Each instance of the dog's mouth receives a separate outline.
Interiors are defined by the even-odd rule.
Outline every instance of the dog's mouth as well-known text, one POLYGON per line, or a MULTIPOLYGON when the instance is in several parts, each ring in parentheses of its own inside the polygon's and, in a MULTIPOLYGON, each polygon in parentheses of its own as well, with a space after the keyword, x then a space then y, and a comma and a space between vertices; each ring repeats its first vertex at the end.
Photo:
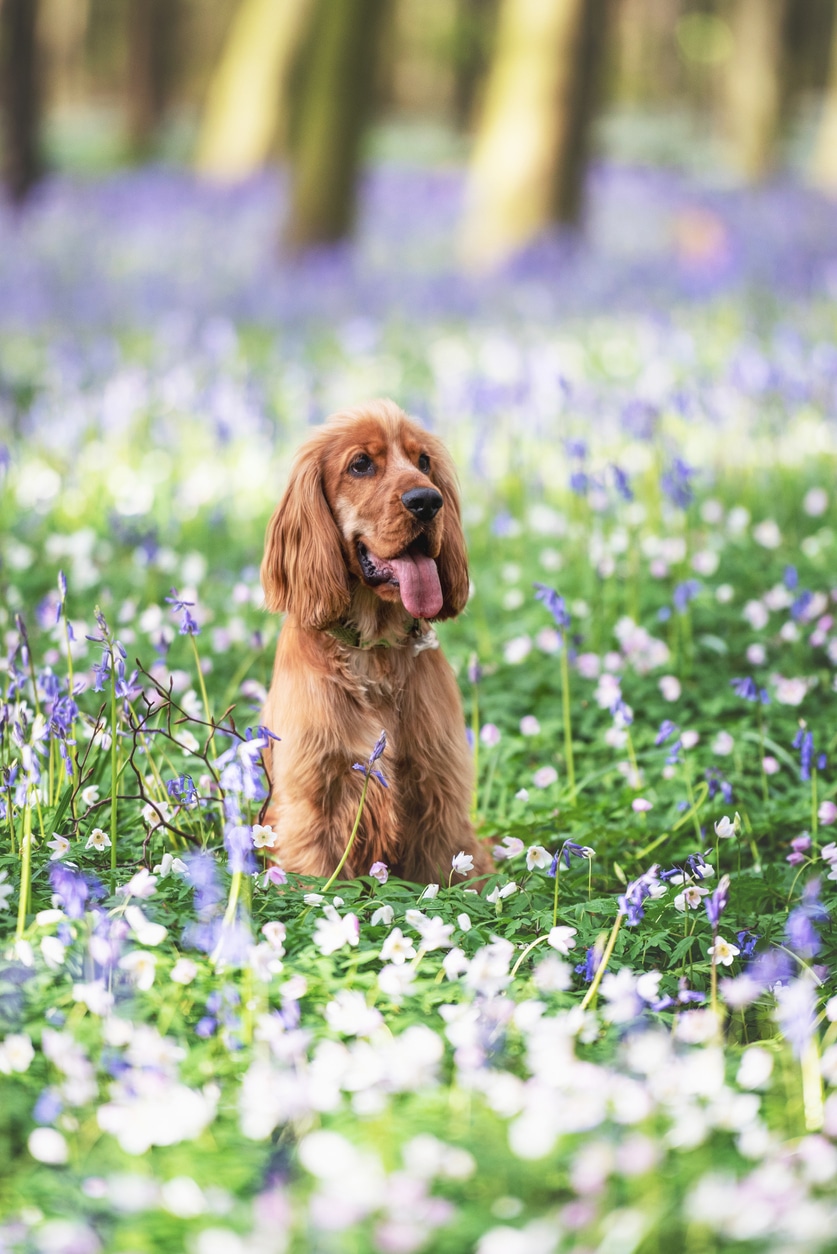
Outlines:
POLYGON ((387 559, 379 558, 362 542, 357 542, 357 555, 365 584, 373 587, 386 584, 398 588, 401 600, 405 608, 415 618, 427 619, 436 616, 442 610, 443 598, 436 562, 427 553, 427 537, 422 535, 398 555, 387 559))

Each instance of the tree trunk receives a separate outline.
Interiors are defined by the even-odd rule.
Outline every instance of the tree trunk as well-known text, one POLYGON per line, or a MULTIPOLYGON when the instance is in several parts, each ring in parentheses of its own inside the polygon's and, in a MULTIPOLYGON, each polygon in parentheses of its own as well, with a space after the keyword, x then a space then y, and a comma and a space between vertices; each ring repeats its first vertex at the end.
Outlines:
POLYGON ((242 0, 233 20, 220 62, 210 85, 196 153, 196 166, 202 172, 221 181, 238 181, 261 168, 276 147, 287 143, 289 82, 304 34, 311 21, 313 0, 242 0))
POLYGON ((130 0, 128 12, 128 132, 131 149, 138 158, 146 156, 150 150, 165 112, 173 60, 172 49, 177 19, 177 0, 130 0))
POLYGON ((40 107, 36 47, 37 0, 1 0, 0 5, 0 105, 2 109, 3 143, 3 174, 7 193, 14 203, 22 203, 42 172, 38 140, 40 107))
POLYGON ((502 0, 495 52, 486 91, 486 99, 469 176, 463 239, 464 260, 477 269, 501 264, 551 223, 577 224, 581 220, 584 182, 598 74, 603 50, 607 0, 502 0))
POLYGON ((292 151, 292 180, 290 212, 284 229, 284 244, 292 253, 347 237, 354 223, 356 188, 362 138, 373 104, 378 43, 385 12, 384 0, 318 0, 303 70, 296 129, 292 151))
POLYGON ((773 165, 784 96, 783 73, 783 34, 788 0, 736 0, 732 15, 734 50, 728 64, 726 83, 726 126, 736 167, 750 182, 766 177, 773 165))
POLYGON ((488 62, 489 31, 496 18, 496 5, 494 0, 456 0, 454 35, 454 120, 459 130, 467 131, 473 123, 475 105, 488 62))
POLYGON ((835 15, 832 31, 828 85, 823 99, 822 112, 811 169, 811 180, 823 190, 831 194, 837 194, 837 15, 835 15))

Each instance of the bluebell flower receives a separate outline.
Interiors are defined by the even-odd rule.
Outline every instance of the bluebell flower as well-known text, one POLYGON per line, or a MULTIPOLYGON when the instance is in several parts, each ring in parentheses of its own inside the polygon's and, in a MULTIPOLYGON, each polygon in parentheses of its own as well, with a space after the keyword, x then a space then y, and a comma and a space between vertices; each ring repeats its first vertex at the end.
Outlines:
POLYGON ((190 806, 198 800, 198 794, 191 776, 186 774, 182 774, 176 778, 168 781, 166 787, 170 796, 178 802, 186 806, 190 806))
POLYGON ((564 598, 558 594, 556 590, 541 583, 534 583, 535 598, 543 602, 552 615, 557 627, 563 631, 571 626, 571 616, 567 610, 564 598))
POLYGON ((792 743, 792 747, 799 750, 800 760, 800 782, 810 781, 810 772, 814 751, 813 735, 801 725, 792 743))
POLYGON ((713 929, 717 928, 720 918, 728 904, 730 881, 729 875, 723 875, 720 880, 714 892, 703 900, 708 920, 713 929))
POLYGON ((52 1124, 62 1112, 64 1107, 63 1099, 57 1089, 50 1086, 41 1091, 36 1101, 32 1114, 35 1122, 44 1125, 52 1124))
POLYGON ((755 681, 752 677, 747 676, 730 679, 730 685, 737 696, 751 702, 757 702, 759 696, 758 687, 755 681))
POLYGON ((793 591, 798 586, 798 573, 795 567, 789 564, 784 568, 783 579, 784 585, 789 591, 793 591))
POLYGON ((585 958, 583 962, 575 966, 574 971, 583 977, 586 983, 591 983, 601 963, 602 957, 602 951, 600 947, 592 946, 586 950, 585 958))
POLYGON ((614 485, 619 496, 626 501, 632 501, 634 498, 634 494, 630 487, 628 476, 618 465, 612 463, 611 468, 614 479, 614 485))
POLYGON ((570 840, 566 840, 554 855, 548 871, 549 877, 556 877, 559 863, 562 857, 568 870, 571 864, 571 855, 587 860, 594 856, 594 851, 591 847, 582 846, 570 840))
POLYGON ((589 482, 587 474, 582 471, 578 470, 571 473, 569 480, 569 487, 574 494, 581 496, 585 496, 588 490, 589 482))
POLYGON ((679 508, 685 509, 691 504, 694 494, 690 483, 696 472, 679 458, 675 458, 670 467, 661 477, 661 487, 666 496, 679 508))
POLYGON ((699 580, 693 579, 689 579, 676 585, 672 597, 675 608, 680 615, 684 614, 690 601, 694 599, 700 591, 702 586, 699 580))
POLYGON ((743 960, 754 956, 756 945, 761 935, 748 929, 744 929, 737 932, 736 937, 736 943, 740 951, 740 955, 743 960))
POLYGON ((384 787, 389 787, 380 769, 376 769, 374 765, 382 756, 386 748, 387 739, 385 730, 382 730, 366 763, 354 763, 351 769, 361 772, 370 777, 376 778, 384 787))
POLYGON ((619 913, 625 915, 628 926, 636 926, 644 916, 643 902, 652 894, 653 888, 659 877, 659 866, 655 864, 635 880, 628 884, 623 894, 618 897, 619 913))
POLYGON ((231 873, 241 873, 249 875, 255 873, 257 869, 257 865, 253 849, 252 832, 249 826, 234 824, 227 824, 224 836, 224 844, 228 854, 228 868, 231 873))
POLYGON ((808 607, 813 599, 813 593, 807 589, 802 591, 798 597, 793 602, 790 608, 791 617, 798 622, 803 620, 808 607))
POLYGON ((660 725, 654 743, 658 747, 667 741, 672 734, 677 731, 677 726, 672 720, 664 719, 660 725))

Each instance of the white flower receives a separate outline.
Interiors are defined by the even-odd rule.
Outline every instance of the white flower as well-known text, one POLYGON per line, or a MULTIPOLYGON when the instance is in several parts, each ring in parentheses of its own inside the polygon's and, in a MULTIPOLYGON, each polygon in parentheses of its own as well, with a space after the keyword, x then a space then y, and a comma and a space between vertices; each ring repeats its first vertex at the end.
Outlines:
POLYGON ((552 856, 546 849, 539 845, 533 845, 528 848, 526 856, 527 869, 531 871, 536 868, 544 868, 550 866, 552 861, 552 856))
POLYGON ((682 731, 680 738, 683 749, 691 749, 699 742, 700 736, 696 730, 690 729, 682 731))
MULTIPOLYGON (((521 788, 514 794, 515 800, 516 800, 526 803, 529 799, 529 791, 525 788, 521 788)), ((517 838, 503 838, 508 840, 517 838)), ((512 854, 507 856, 513 856, 512 854)))
POLYGON ((389 870, 385 863, 377 861, 370 866, 369 875, 383 885, 387 883, 389 876, 389 870))
POLYGON ((401 965, 415 956, 416 951, 411 940, 403 936, 401 929, 396 927, 387 937, 381 949, 380 957, 383 962, 390 962, 396 965, 401 965))
POLYGON ((645 813, 649 811, 653 808, 653 803, 644 798, 633 798, 631 805, 632 810, 636 813, 645 813))
POLYGON ((533 775, 532 780, 534 785, 539 788, 544 789, 556 782, 558 778, 558 773, 554 766, 544 766, 536 771, 533 775))
POLYGON ((760 600, 750 600, 745 604, 742 615, 755 632, 762 630, 766 627, 769 620, 769 612, 765 605, 760 600))
POLYGON ((87 849, 93 848, 97 851, 101 852, 112 845, 110 837, 100 828, 94 828, 88 837, 85 847, 87 849))
POLYGON ((262 926, 261 931, 266 940, 277 953, 280 956, 285 953, 284 942, 286 938, 286 928, 285 924, 277 920, 269 921, 262 926))
POLYGON ((462 949, 457 946, 449 950, 442 961, 442 966, 447 978, 451 980, 455 979, 461 974, 468 970, 470 964, 469 960, 462 949))
POLYGON ((547 942, 551 948, 564 955, 568 955, 570 949, 575 947, 576 942, 573 938, 577 935, 577 929, 567 926, 561 925, 557 925, 550 930, 547 938, 547 942))
POLYGON ((465 876, 474 869, 474 863, 473 856, 462 851, 453 856, 451 864, 453 872, 465 876))
POLYGON ((498 885, 486 896, 486 900, 491 903, 495 903, 514 894, 517 890, 517 885, 515 881, 511 881, 502 886, 498 885))
POLYGON ((532 639, 527 635, 522 635, 508 641, 504 647, 504 658, 507 663, 512 664, 517 664, 522 663, 531 651, 532 647, 532 639))
POLYGON ((159 945, 168 934, 168 929, 159 923, 155 923, 148 919, 140 907, 135 905, 129 905, 125 911, 125 918, 140 943, 152 947, 159 945))
POLYGON ((734 819, 730 820, 728 816, 724 816, 713 825, 717 836, 721 839, 728 839, 740 834, 741 822, 738 812, 736 812, 734 819))
POLYGON ((257 823, 253 825, 252 830, 253 843, 255 848, 266 848, 271 849, 275 848, 278 838, 278 834, 274 832, 272 826, 268 825, 262 825, 257 823))
POLYGON ((391 905, 387 904, 378 908, 373 914, 370 921, 371 925, 374 926, 381 924, 385 926, 390 926, 394 917, 394 910, 391 905))
POLYGON ((822 487, 814 487, 807 492, 803 500, 803 510, 808 516, 817 517, 825 513, 828 507, 828 494, 822 487))
POLYGON ((461 930, 466 932, 470 930, 472 926, 472 922, 469 915, 463 911, 457 917, 457 924, 460 929, 461 930))
POLYGON ((807 694, 809 686, 808 681, 801 677, 793 677, 787 678, 780 675, 773 676, 775 683, 775 693, 777 702, 784 705, 795 706, 799 705, 807 694))
POLYGON ((90 785, 81 790, 80 797, 82 804, 88 808, 94 805, 99 801, 100 791, 98 785, 90 785))
POLYGON ((118 966, 128 972, 137 988, 142 991, 148 991, 154 983, 156 966, 156 956, 144 950, 134 950, 120 958, 118 966))
POLYGON ((171 810, 167 801, 155 801, 152 803, 146 803, 142 808, 141 813, 141 817, 148 827, 158 826, 161 822, 170 820, 171 810))
POLYGON ((734 739, 728 731, 722 730, 716 736, 713 742, 712 749, 713 753, 720 756, 726 756, 732 753, 734 748, 734 739))
POLYGON ((30 1155, 38 1161, 50 1165, 61 1165, 67 1162, 69 1157, 69 1151, 66 1140, 60 1132, 50 1127, 40 1127, 33 1130, 28 1138, 27 1145, 30 1155))
POLYGON ((428 952, 439 948, 450 948, 452 944, 452 935, 454 931, 454 924, 445 924, 439 916, 429 917, 420 930, 421 940, 421 947, 428 952))
POLYGON ((73 999, 84 1004, 91 1013, 101 1017, 107 1015, 113 1006, 114 1000, 113 996, 107 989, 103 980, 99 979, 91 982, 74 984, 72 991, 73 999))
POLYGON ((699 907, 702 897, 708 895, 709 890, 696 885, 690 885, 674 898, 673 905, 678 911, 683 912, 687 909, 696 909, 699 907))
POLYGON ((520 733, 525 736, 534 736, 539 734, 541 729, 538 719, 533 715, 525 715, 520 722, 520 733))
POLYGON ((8 1075, 13 1072, 22 1073, 27 1071, 35 1055, 35 1051, 30 1038, 25 1034, 9 1034, 0 1045, 0 1073, 8 1075))
POLYGON ((248 955, 248 964, 258 980, 264 983, 269 983, 272 977, 281 973, 283 969, 283 964, 279 955, 274 947, 266 942, 250 947, 248 955))
POLYGON ((682 692, 682 688, 680 680, 676 676, 670 675, 666 675, 661 677, 657 684, 664 700, 671 702, 677 701, 680 697, 682 692))
POLYGON ((185 986, 191 983, 196 977, 198 973, 198 966, 193 960, 186 957, 181 957, 175 963, 171 970, 170 977, 172 981, 185 986))
POLYGON ((517 856, 523 852, 525 847, 524 843, 521 839, 516 837, 507 836, 502 839, 502 845, 493 847, 493 854, 496 859, 501 860, 510 859, 517 856))
POLYGON ((341 917, 333 906, 327 905, 323 908, 325 917, 317 918, 313 939, 315 945, 324 956, 330 955, 347 945, 357 946, 359 939, 359 922, 357 916, 351 913, 341 917))
POLYGON ((480 740, 486 747, 491 748, 495 747, 500 743, 501 737, 501 733, 498 727, 493 724, 489 723, 482 726, 480 733, 480 740))
POLYGON ((187 873, 188 868, 185 862, 178 857, 174 857, 170 852, 165 852, 162 856, 161 863, 157 865, 153 868, 154 874, 161 878, 165 878, 170 874, 175 874, 182 875, 187 873))
POLYGON ((707 953, 716 965, 730 966, 734 960, 740 953, 740 949, 736 946, 727 941, 723 937, 718 936, 714 944, 708 948, 707 953))
POLYGON ((428 900, 435 898, 438 895, 440 886, 436 883, 432 883, 427 885, 421 894, 419 900, 423 899, 428 900))
POLYGON ((70 839, 57 833, 53 833, 53 840, 47 843, 47 847, 53 850, 49 860, 57 860, 65 856, 70 848, 70 839))
POLYGON ((415 971, 411 966, 403 965, 399 966, 392 964, 382 968, 378 975, 378 985, 380 989, 394 1000, 398 1001, 408 992, 415 978, 415 971))
POLYGON ((779 547, 782 539, 781 532, 776 522, 772 519, 765 519, 754 527, 752 533, 755 540, 759 545, 765 548, 772 549, 779 547))
POLYGON ((345 1036, 371 1036, 383 1023, 383 1017, 379 1011, 367 1004, 364 994, 354 990, 343 989, 338 992, 335 997, 325 1008, 325 1017, 333 1031, 345 1036))
POLYGON ((146 867, 141 867, 126 885, 118 886, 116 890, 118 894, 130 897, 136 897, 140 899, 147 899, 155 893, 156 889, 157 878, 149 872, 146 867))
POLYGON ((57 936, 47 936, 42 938, 40 945, 40 949, 46 964, 51 970, 56 970, 63 965, 65 958, 65 946, 57 936))

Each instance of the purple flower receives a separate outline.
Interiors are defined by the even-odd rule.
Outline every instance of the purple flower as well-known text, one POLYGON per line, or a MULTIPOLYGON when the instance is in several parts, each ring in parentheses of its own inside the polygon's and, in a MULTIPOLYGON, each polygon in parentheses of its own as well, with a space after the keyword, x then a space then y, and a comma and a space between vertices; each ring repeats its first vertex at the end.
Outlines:
POLYGON ((655 864, 633 882, 627 885, 624 894, 619 896, 619 913, 625 915, 628 926, 636 926, 644 916, 643 901, 650 896, 659 877, 659 866, 655 864))
POLYGON ((800 1058, 805 1052, 814 1032, 816 1008, 816 995, 813 980, 805 973, 804 975, 776 988, 775 993, 777 1001, 775 1016, 784 1037, 789 1042, 796 1057, 800 1058))
POLYGON ((792 747, 799 750, 800 760, 800 782, 810 781, 810 770, 814 752, 814 743, 812 733, 800 727, 792 743, 792 747))
POLYGON ((584 859, 588 859, 594 856, 594 852, 590 847, 582 846, 567 839, 554 855, 548 871, 550 877, 556 876, 560 860, 563 856, 567 870, 571 866, 570 859, 571 855, 584 859))
POLYGON ((224 842, 228 855, 228 868, 231 873, 252 874, 258 869, 253 851, 251 827, 243 825, 231 824, 226 827, 224 842))
POLYGON ((659 747, 667 741, 673 733, 677 732, 677 725, 670 720, 666 719, 661 722, 655 740, 655 746, 659 747))
POLYGON ((534 583, 535 598, 543 602, 552 615, 558 628, 562 630, 568 629, 571 623, 571 618, 566 608, 564 598, 559 595, 557 591, 541 583, 534 583))
POLYGON ((704 904, 708 920, 713 929, 717 928, 720 918, 728 903, 730 882, 729 875, 723 875, 714 892, 704 900, 704 904))
POLYGON ((375 777, 384 787, 389 787, 380 769, 374 769, 374 765, 382 756, 386 748, 387 739, 385 730, 382 730, 366 763, 354 763, 352 769, 363 773, 368 777, 375 777))

